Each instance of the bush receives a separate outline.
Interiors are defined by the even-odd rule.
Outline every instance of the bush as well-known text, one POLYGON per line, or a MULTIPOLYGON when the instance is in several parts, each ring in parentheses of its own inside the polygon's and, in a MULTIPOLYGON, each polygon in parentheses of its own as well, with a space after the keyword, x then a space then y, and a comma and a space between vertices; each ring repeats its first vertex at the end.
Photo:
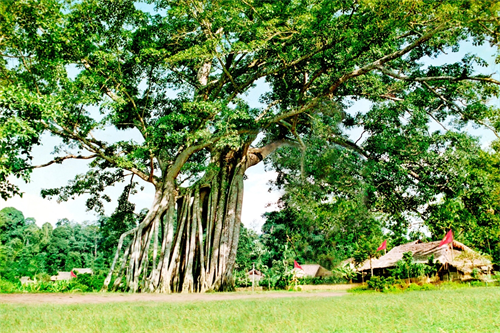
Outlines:
POLYGON ((352 282, 352 280, 356 279, 359 274, 356 270, 350 267, 349 264, 344 265, 346 266, 336 268, 335 271, 340 277, 350 282, 352 282))
POLYGON ((104 283, 105 277, 104 275, 93 275, 86 273, 82 274, 77 274, 77 278, 72 280, 72 282, 76 280, 76 284, 87 287, 88 292, 89 291, 100 291, 102 288, 104 283))
POLYGON ((493 281, 494 280, 498 283, 500 283, 500 272, 497 271, 496 270, 492 276, 493 281))
POLYGON ((20 283, 17 283, 17 284, 10 281, 6 280, 0 278, 0 293, 13 293, 17 291, 20 283))
MULTIPOLYGON (((244 287, 248 287, 252 285, 252 282, 250 278, 245 271, 234 271, 235 288, 236 287, 240 287, 238 288, 244 287)), ((256 285, 258 285, 258 281, 254 281, 256 282, 256 285)))
POLYGON ((423 276, 435 274, 437 271, 438 264, 434 263, 434 258, 432 255, 429 259, 427 264, 422 264, 413 262, 413 255, 411 251, 403 253, 403 259, 396 262, 395 268, 391 270, 391 275, 397 279, 415 278, 423 276))
POLYGON ((372 289, 376 291, 382 291, 389 288, 390 287, 396 283, 396 282, 395 278, 391 276, 386 278, 379 276, 372 276, 370 280, 367 281, 367 285, 369 289, 372 289))
POLYGON ((475 280, 480 280, 481 275, 481 271, 477 268, 473 268, 472 272, 471 273, 471 277, 475 280))
POLYGON ((366 285, 360 285, 362 286, 353 287, 355 288, 348 289, 348 292, 365 292, 369 290, 368 286, 366 285))
POLYGON ((273 260, 272 267, 263 273, 266 275, 259 281, 259 285, 270 289, 274 289, 285 290, 294 285, 296 280, 299 282, 297 278, 295 281, 295 275, 294 270, 287 266, 291 265, 285 260, 273 260))
POLYGON ((345 283, 348 281, 347 280, 341 277, 334 276, 332 275, 333 276, 319 277, 303 277, 298 279, 300 285, 313 285, 330 284, 334 284, 345 283))
POLYGON ((18 291, 20 292, 33 293, 54 293, 77 292, 85 292, 90 291, 88 287, 77 282, 76 279, 66 281, 61 281, 47 282, 43 281, 21 285, 18 291))
POLYGON ((428 283, 424 283, 426 284, 421 285, 419 290, 434 290, 438 289, 434 284, 428 283))
POLYGON ((50 275, 46 273, 38 273, 32 278, 36 281, 50 282, 50 275))
POLYGON ((412 283, 408 286, 404 280, 397 280, 393 277, 388 277, 386 278, 378 276, 373 276, 369 281, 368 279, 366 288, 362 288, 358 287, 352 291, 357 291, 374 290, 380 292, 396 292, 411 291, 430 290, 434 290, 438 288, 435 285, 431 284, 420 284, 412 283))
POLYGON ((105 277, 106 276, 100 275, 80 274, 75 278, 71 280, 55 281, 54 282, 50 281, 50 276, 48 279, 46 274, 39 274, 35 276, 35 282, 22 284, 19 281, 13 282, 0 278, 0 293, 13 293, 17 292, 32 293, 54 293, 77 292, 83 292, 100 291, 102 288, 105 277))
POLYGON ((475 281, 470 281, 470 285, 473 287, 483 287, 487 286, 487 283, 483 281, 479 280, 473 280, 475 281))

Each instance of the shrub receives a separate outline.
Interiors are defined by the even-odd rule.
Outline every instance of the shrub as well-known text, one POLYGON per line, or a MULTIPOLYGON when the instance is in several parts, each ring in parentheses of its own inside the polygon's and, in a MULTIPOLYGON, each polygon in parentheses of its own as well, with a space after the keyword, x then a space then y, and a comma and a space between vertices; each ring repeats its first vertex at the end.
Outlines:
POLYGON ((465 288, 469 287, 469 284, 457 282, 455 281, 445 281, 439 284, 439 286, 440 289, 456 289, 465 288))
POLYGON ((436 286, 430 283, 426 283, 422 285, 421 285, 419 290, 434 290, 439 289, 436 286))
POLYGON ((500 272, 497 271, 496 270, 492 276, 493 281, 494 280, 498 283, 500 283, 500 272))
POLYGON ((360 286, 355 287, 347 290, 349 291, 347 292, 365 292, 369 290, 367 285, 362 285, 360 286))
POLYGON ((346 266, 336 268, 335 270, 338 275, 340 275, 340 277, 350 282, 354 279, 359 275, 359 272, 358 272, 349 266, 349 264, 344 265, 346 266))
POLYGON ((271 289, 279 289, 284 290, 289 288, 287 287, 294 285, 295 279, 294 271, 288 267, 288 262, 285 260, 274 260, 271 268, 264 272, 265 277, 259 281, 259 285, 271 289))
MULTIPOLYGON (((245 271, 234 271, 235 286, 238 287, 248 287, 252 285, 252 282, 250 278, 245 271)), ((256 285, 258 285, 258 283, 256 280, 256 285)))
POLYGON ((86 273, 82 274, 77 274, 77 278, 72 280, 72 282, 76 280, 76 284, 87 287, 88 292, 89 291, 100 291, 102 288, 104 283, 105 277, 104 275, 93 275, 86 273))
POLYGON ((473 287, 482 287, 486 286, 486 283, 482 281, 478 280, 473 280, 475 281, 470 281, 470 285, 473 287))
POLYGON ((40 281, 49 282, 50 280, 50 275, 46 273, 38 273, 32 278, 36 281, 40 281))
POLYGON ((77 292, 84 292, 89 291, 89 287, 88 287, 77 282, 76 279, 66 281, 60 281, 48 282, 42 281, 21 285, 18 291, 22 292, 33 293, 54 293, 77 292))
POLYGON ((396 282, 395 278, 391 276, 386 278, 379 276, 372 276, 370 280, 367 281, 367 285, 369 289, 372 289, 376 291, 382 291, 389 288, 390 287, 396 283, 396 282))
POLYGON ((479 269, 477 268, 473 268, 471 273, 471 277, 476 280, 479 280, 480 278, 481 273, 479 269))
POLYGON ((13 293, 17 291, 20 283, 14 283, 10 281, 6 280, 0 278, 0 293, 13 293))
POLYGON ((413 254, 411 251, 403 253, 403 258, 396 263, 395 268, 391 270, 391 275, 397 279, 415 278, 423 276, 435 274, 437 270, 438 265, 434 262, 434 258, 435 257, 431 256, 426 264, 417 263, 413 262, 413 254))
POLYGON ((333 276, 317 277, 311 277, 307 276, 298 279, 300 285, 312 285, 331 284, 347 283, 347 280, 341 277, 332 275, 333 276))

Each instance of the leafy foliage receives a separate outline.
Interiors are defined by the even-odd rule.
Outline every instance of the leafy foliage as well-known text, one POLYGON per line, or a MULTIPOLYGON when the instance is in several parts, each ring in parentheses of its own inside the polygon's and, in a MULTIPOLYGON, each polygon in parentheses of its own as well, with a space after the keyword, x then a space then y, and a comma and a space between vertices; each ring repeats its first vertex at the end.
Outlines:
POLYGON ((15 225, 15 228, 5 229, 0 235, 4 243, 0 247, 0 277, 13 281, 22 276, 34 277, 42 273, 47 273, 51 275, 57 274, 57 271, 69 271, 74 268, 91 267, 97 272, 106 268, 101 246, 102 242, 102 237, 98 226, 90 223, 79 224, 63 219, 58 221, 54 229, 50 223, 43 224, 41 228, 36 225, 33 219, 24 219, 23 213, 13 208, 9 207, 1 210, 0 214, 7 217, 4 221, 4 225, 15 225))
MULTIPOLYGON (((103 202, 111 200, 102 191, 130 176, 152 184, 156 189, 155 201, 182 191, 182 184, 194 184, 214 169, 214 159, 219 152, 236 151, 246 162, 250 146, 258 136, 260 146, 279 142, 288 144, 271 164, 280 173, 276 185, 287 190, 286 206, 292 210, 272 218, 266 233, 275 232, 279 240, 266 261, 269 265, 288 244, 303 260, 314 260, 331 267, 348 254, 372 257, 383 226, 392 232, 394 246, 403 242, 412 219, 428 220, 434 238, 457 220, 463 239, 475 242, 470 230, 495 231, 479 246, 492 252, 499 252, 496 198, 493 193, 497 187, 495 177, 481 176, 480 168, 466 162, 481 151, 477 141, 461 131, 470 123, 499 132, 499 112, 487 102, 499 96, 499 81, 476 71, 487 62, 471 53, 456 61, 430 66, 423 61, 459 51, 465 41, 472 41, 474 46, 499 46, 498 3, 489 1, 354 1, 350 0, 262 1, 207 1, 59 0, 21 1, 6 0, 1 3, 0 35, 7 37, 0 46, 0 194, 4 199, 20 193, 20 189, 9 181, 13 176, 29 182, 32 170, 73 159, 90 160, 88 172, 77 176, 67 187, 43 190, 43 195, 67 201, 77 195, 90 194, 86 207, 102 214, 103 202), (46 133, 60 138, 53 160, 34 166, 33 151, 46 133), (244 98, 251 88, 265 80, 270 88, 259 97, 263 106, 255 108, 244 98), (304 228, 279 222, 288 214, 305 223, 304 228), (477 189, 482 179, 488 180, 487 196, 477 189), (119 133, 116 139, 106 140, 105 132, 119 133), (357 131, 363 135, 356 141, 348 136, 357 131), (367 108, 354 105, 356 101, 365 101, 367 108), (129 139, 132 132, 139 134, 139 139, 129 139), (309 235, 302 241, 295 235, 309 235), (317 255, 309 249, 319 246, 317 255)), ((141 222, 149 225, 144 214, 136 214, 125 193, 114 216, 102 222, 106 242, 116 241, 118 234, 141 222)), ((61 226, 47 260, 49 269, 85 262, 63 241, 70 233, 61 226)), ((7 247, 13 257, 22 247, 22 239, 14 236, 7 247)))
POLYGON ((415 263, 413 260, 413 253, 411 251, 403 253, 403 258, 396 263, 395 268, 391 270, 391 274, 394 278, 399 279, 406 279, 427 276, 431 275, 436 273, 438 268, 439 268, 439 264, 435 263, 433 256, 429 257, 428 264, 415 263))
POLYGON ((394 277, 388 277, 386 278, 378 276, 373 276, 367 281, 367 285, 369 289, 372 289, 376 291, 382 291, 387 289, 393 285, 394 285, 396 281, 394 277))

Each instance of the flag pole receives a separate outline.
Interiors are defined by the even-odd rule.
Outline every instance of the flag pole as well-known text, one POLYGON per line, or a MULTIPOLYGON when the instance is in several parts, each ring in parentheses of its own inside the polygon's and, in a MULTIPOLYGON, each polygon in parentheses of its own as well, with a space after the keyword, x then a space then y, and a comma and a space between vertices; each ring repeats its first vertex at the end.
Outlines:
POLYGON ((454 259, 453 254, 453 248, 454 250, 453 245, 453 239, 451 242, 451 259, 453 263, 454 259))
POLYGON ((252 292, 254 292, 254 288, 255 276, 255 263, 253 263, 252 279, 252 292))
POLYGON ((370 254, 370 265, 371 277, 373 277, 373 272, 372 261, 372 257, 370 254))

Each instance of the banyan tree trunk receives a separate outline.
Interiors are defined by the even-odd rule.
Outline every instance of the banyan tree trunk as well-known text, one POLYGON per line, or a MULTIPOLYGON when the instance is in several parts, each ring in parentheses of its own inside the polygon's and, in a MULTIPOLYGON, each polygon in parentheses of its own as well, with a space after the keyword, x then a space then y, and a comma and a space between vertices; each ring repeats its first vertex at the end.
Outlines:
POLYGON ((145 218, 136 228, 125 233, 121 236, 110 271, 105 281, 103 289, 107 290, 114 277, 114 282, 111 288, 115 289, 124 283, 131 292, 203 292, 209 289, 224 290, 232 288, 233 284, 232 272, 235 260, 240 230, 243 193, 243 179, 246 168, 252 165, 246 156, 238 156, 233 150, 216 156, 213 161, 216 166, 199 181, 188 188, 175 188, 174 181, 166 182, 158 186, 153 205, 145 218))
POLYGON ((107 290, 114 279, 111 289, 116 289, 122 285, 132 292, 203 292, 207 290, 225 290, 232 289, 234 285, 232 274, 239 239, 243 196, 243 181, 245 170, 258 163, 278 147, 291 144, 285 141, 277 141, 260 148, 248 148, 249 144, 239 151, 227 150, 213 155, 212 164, 203 178, 188 188, 176 188, 174 179, 166 179, 157 186, 153 205, 143 221, 135 228, 123 234, 120 239, 110 271, 104 283, 103 290, 107 290))

